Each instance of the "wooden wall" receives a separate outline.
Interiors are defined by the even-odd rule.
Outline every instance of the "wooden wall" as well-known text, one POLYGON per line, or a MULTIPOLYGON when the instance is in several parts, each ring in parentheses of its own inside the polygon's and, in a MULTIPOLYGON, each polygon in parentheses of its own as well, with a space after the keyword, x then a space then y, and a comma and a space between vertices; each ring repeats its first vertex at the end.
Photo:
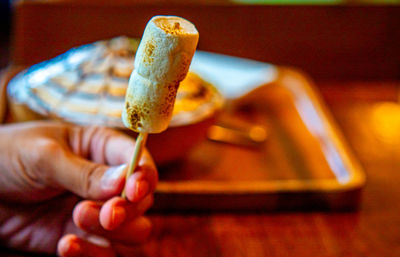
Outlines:
POLYGON ((143 1, 84 1, 78 2, 64 1, 18 1, 14 9, 13 48, 12 61, 17 64, 32 64, 57 55, 74 46, 119 35, 141 36, 145 25, 151 16, 159 14, 177 15, 185 17, 195 23, 200 33, 199 49, 256 59, 262 61, 299 67, 318 79, 340 80, 345 79, 400 79, 400 7, 388 6, 272 6, 249 6, 225 4, 202 4, 198 2, 185 4, 176 3, 171 4, 159 3, 147 4, 143 1))

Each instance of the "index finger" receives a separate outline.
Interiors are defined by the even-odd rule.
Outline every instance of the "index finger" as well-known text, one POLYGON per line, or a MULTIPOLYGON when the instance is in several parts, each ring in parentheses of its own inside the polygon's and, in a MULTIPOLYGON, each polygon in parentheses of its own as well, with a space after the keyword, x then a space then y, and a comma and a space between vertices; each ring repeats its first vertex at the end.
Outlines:
MULTIPOLYGON (((133 155, 135 144, 135 140, 131 137, 119 131, 108 128, 95 126, 84 127, 76 126, 71 126, 69 133, 69 140, 73 152, 85 158, 89 158, 98 163, 112 165, 112 166, 129 163, 133 155)), ((147 150, 145 150, 139 163, 140 166, 146 165, 155 169, 154 163, 150 155, 147 150)))

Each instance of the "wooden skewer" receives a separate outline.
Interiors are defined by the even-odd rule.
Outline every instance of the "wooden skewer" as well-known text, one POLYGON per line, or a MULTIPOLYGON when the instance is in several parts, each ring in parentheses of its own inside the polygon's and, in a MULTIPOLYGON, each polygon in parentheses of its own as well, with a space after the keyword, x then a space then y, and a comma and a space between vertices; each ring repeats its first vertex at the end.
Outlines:
POLYGON ((137 136, 136 143, 134 152, 126 177, 125 186, 121 196, 126 199, 126 191, 125 193, 126 184, 128 180, 128 178, 132 175, 138 164, 147 140, 148 133, 139 133, 138 138, 137 136))

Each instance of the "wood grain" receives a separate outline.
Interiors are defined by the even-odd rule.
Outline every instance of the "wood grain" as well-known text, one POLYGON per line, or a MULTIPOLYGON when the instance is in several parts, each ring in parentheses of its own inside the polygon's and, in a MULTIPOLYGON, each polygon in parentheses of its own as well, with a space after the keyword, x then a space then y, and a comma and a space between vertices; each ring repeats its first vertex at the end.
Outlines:
MULTIPOLYGON (((400 149, 398 119, 399 81, 389 82, 385 81, 365 82, 350 82, 319 83, 322 93, 344 134, 363 166, 368 178, 361 207, 358 212, 291 212, 272 213, 268 212, 233 214, 229 213, 209 214, 205 213, 191 214, 150 214, 155 230, 154 239, 147 244, 134 250, 131 256, 194 257, 219 257, 318 256, 337 257, 348 256, 395 257, 400 256, 400 186, 400 149)), ((286 15, 282 15, 283 8, 266 8, 257 12, 265 12, 265 17, 259 18, 275 22, 269 27, 258 28, 266 31, 265 38, 270 39, 268 47, 257 45, 252 54, 262 51, 266 53, 265 60, 296 64, 310 71, 320 79, 333 78, 399 78, 399 50, 396 44, 399 40, 399 8, 326 7, 316 8, 312 12, 302 9, 285 11, 286 15), (295 39, 296 44, 290 45, 287 36, 292 25, 303 27, 302 19, 306 20, 311 28, 304 27, 295 39), (275 38, 270 36, 272 31, 278 31, 279 36, 275 38), (314 22, 316 15, 321 18, 323 22, 314 22), (312 46, 311 51, 301 51, 307 46, 312 46), (331 35, 337 35, 338 41, 332 41, 331 35), (322 45, 313 46, 312 42, 322 42, 322 45), (368 43, 360 45, 363 40, 368 43), (287 20, 289 14, 294 14, 287 20), (275 23, 281 20, 283 24, 275 23), (351 8, 355 11, 354 17, 351 8)), ((227 41, 214 49, 243 49, 244 39, 231 43, 227 41)), ((56 48, 48 53, 54 55, 77 43, 76 38, 60 38, 66 42, 63 49, 56 48)), ((34 256, 1 249, 1 256, 11 257, 34 256)), ((86 38, 85 43, 106 35, 98 34, 92 38, 86 38)), ((51 37, 53 33, 44 27, 42 33, 51 37)), ((241 19, 240 11, 231 13, 241 19)), ((34 43, 27 33, 26 42, 34 43)), ((60 16, 54 12, 54 16, 47 14, 55 19, 60 16)), ((244 19, 254 23, 251 16, 244 19)), ((46 47, 51 46, 53 42, 48 42, 46 47)), ((69 26, 67 32, 74 32, 69 26)), ((214 13, 209 18, 214 19, 214 13)))
POLYGON ((180 214, 163 215, 155 214, 151 215, 156 227, 155 239, 148 244, 137 249, 136 253, 141 256, 213 256, 318 256, 400 256, 400 205, 400 189, 397 185, 400 180, 400 135, 393 136, 393 141, 384 140, 376 129, 380 124, 370 115, 385 104, 396 110, 389 113, 386 122, 399 132, 399 123, 393 125, 393 120, 398 120, 400 116, 400 105, 392 100, 398 96, 392 95, 388 98, 388 92, 399 88, 400 82, 388 83, 378 82, 374 84, 368 81, 368 86, 372 86, 376 97, 375 101, 369 97, 366 99, 354 98, 355 92, 369 95, 370 87, 362 87, 363 83, 323 83, 321 88, 330 88, 326 91, 322 90, 335 117, 352 147, 361 161, 368 176, 368 182, 364 192, 363 202, 360 211, 336 213, 322 212, 298 213, 277 213, 211 214, 184 215, 180 214), (341 95, 340 100, 336 102, 330 94, 341 95), (351 84, 360 85, 354 90, 347 86, 351 84))
MULTIPOLYGON (((181 210, 185 211, 228 210, 298 210, 323 209, 338 210, 358 209, 360 192, 365 183, 364 174, 333 121, 312 84, 305 74, 290 68, 277 67, 277 78, 267 85, 261 86, 227 105, 217 120, 218 124, 257 125, 267 128, 269 140, 257 146, 247 147, 230 144, 220 144, 203 139, 199 144, 197 138, 198 128, 204 121, 186 127, 186 133, 175 133, 179 128, 169 129, 161 135, 168 140, 159 140, 156 145, 147 144, 148 148, 159 167, 160 179, 156 190, 153 209, 171 211, 181 210), (185 140, 193 140, 193 147, 185 151, 185 158, 170 164, 162 166, 158 157, 167 155, 176 150, 178 141, 182 147, 185 140)), ((0 87, 6 88, 6 83, 21 67, 10 66, 0 81, 0 87)), ((28 108, 10 101, 10 114, 15 114, 16 110, 32 113, 28 108)), ((32 119, 44 119, 47 117, 38 117, 32 119)), ((206 133, 208 125, 202 131, 206 133)))
MULTIPOLYGON (((135 249, 130 256, 161 257, 184 257, 188 256, 199 257, 240 257, 297 256, 301 257, 318 256, 337 257, 348 256, 395 257, 400 255, 400 189, 398 185, 400 180, 400 138, 397 133, 388 135, 381 128, 389 128, 388 132, 395 130, 400 131, 400 115, 397 92, 400 86, 400 82, 348 82, 350 83, 319 83, 321 91, 342 130, 363 166, 368 177, 360 210, 355 212, 291 212, 225 213, 190 213, 150 214, 151 219, 154 223, 154 238, 148 243, 135 249), (370 95, 373 88, 375 99, 370 95), (387 117, 380 120, 381 115, 387 117)), ((3 249, 2 256, 30 256, 3 249)))
POLYGON ((174 2, 161 1, 155 2, 117 0, 113 1, 82 1, 56 0, 54 1, 16 1, 14 21, 13 46, 12 60, 15 64, 28 65, 54 57, 75 46, 120 35, 141 36, 146 22, 153 16, 159 14, 179 15, 188 19, 194 23, 200 32, 199 49, 234 55, 277 64, 295 66, 307 71, 316 79, 371 78, 377 79, 400 78, 400 49, 397 44, 400 40, 400 7, 390 6, 367 7, 363 6, 278 6, 238 5, 223 1, 202 3, 202 1, 174 2))
POLYGON ((190 210, 194 211, 215 210, 251 210, 336 209, 357 208, 359 201, 359 190, 364 184, 364 174, 343 140, 333 121, 329 120, 329 115, 312 86, 302 73, 279 66, 277 79, 269 84, 258 88, 229 104, 231 111, 225 110, 219 119, 230 124, 233 118, 253 124, 257 124, 267 128, 269 134, 267 142, 256 148, 245 148, 234 145, 223 145, 208 141, 203 142, 188 153, 185 159, 180 162, 160 167, 160 180, 156 191, 154 208, 158 210, 190 210))

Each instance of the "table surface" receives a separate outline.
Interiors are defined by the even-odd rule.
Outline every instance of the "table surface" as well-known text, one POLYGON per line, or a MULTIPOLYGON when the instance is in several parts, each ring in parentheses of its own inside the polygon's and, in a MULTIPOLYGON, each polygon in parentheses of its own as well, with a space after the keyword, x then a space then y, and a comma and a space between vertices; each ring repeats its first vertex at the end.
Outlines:
POLYGON ((139 256, 225 256, 230 257, 249 256, 400 256, 400 186, 400 133, 400 107, 397 103, 399 83, 380 82, 356 83, 319 83, 322 94, 342 130, 362 164, 367 175, 367 182, 363 195, 362 205, 358 212, 342 213, 319 212, 299 213, 267 213, 183 215, 179 214, 169 215, 152 215, 155 226, 155 239, 138 250, 139 256))
MULTIPOLYGON (((155 229, 153 240, 137 249, 137 256, 194 256, 224 256, 228 257, 253 256, 400 256, 400 110, 400 106, 397 102, 400 82, 345 82, 329 83, 317 83, 325 100, 353 150, 361 162, 367 175, 367 183, 364 189, 360 211, 335 213, 329 212, 238 213, 197 214, 151 214, 155 229)), ((0 256, 26 256, 20 253, 8 252, 0 256)))

